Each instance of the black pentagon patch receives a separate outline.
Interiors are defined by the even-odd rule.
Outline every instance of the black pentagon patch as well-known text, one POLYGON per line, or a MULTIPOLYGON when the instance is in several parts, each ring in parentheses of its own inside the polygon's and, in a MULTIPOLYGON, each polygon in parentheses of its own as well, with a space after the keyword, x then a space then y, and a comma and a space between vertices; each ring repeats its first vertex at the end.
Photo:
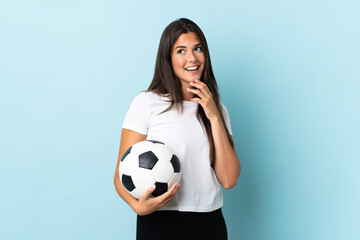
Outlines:
POLYGON ((159 196, 165 193, 166 191, 167 193, 168 188, 168 184, 166 183, 157 182, 155 183, 156 187, 155 189, 152 193, 152 196, 155 197, 159 196))
POLYGON ((174 155, 173 155, 170 161, 174 169, 174 171, 175 173, 179 173, 180 171, 180 162, 178 158, 174 155))
POLYGON ((149 142, 162 144, 164 145, 164 143, 156 140, 145 140, 147 141, 151 141, 149 142))
POLYGON ((129 147, 123 155, 121 159, 122 162, 129 153, 130 153, 132 147, 133 146, 129 147))
POLYGON ((139 167, 140 167, 151 170, 154 166, 157 163, 158 159, 154 153, 150 151, 148 151, 139 155, 139 167))
POLYGON ((132 180, 131 176, 130 176, 123 174, 122 177, 122 183, 125 188, 129 191, 131 192, 132 191, 135 189, 135 186, 132 180))

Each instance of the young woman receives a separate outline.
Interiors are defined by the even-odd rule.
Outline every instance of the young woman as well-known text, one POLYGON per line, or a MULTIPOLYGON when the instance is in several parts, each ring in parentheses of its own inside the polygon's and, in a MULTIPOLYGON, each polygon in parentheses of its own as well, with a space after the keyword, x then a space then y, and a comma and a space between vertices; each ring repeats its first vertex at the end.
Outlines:
POLYGON ((226 107, 221 103, 216 81, 212 69, 208 47, 204 34, 198 26, 190 20, 185 18, 180 18, 169 24, 164 31, 161 38, 157 55, 154 77, 147 91, 139 93, 133 100, 126 114, 123 124, 119 154, 114 181, 117 192, 137 214, 137 239, 149 239, 153 240, 164 239, 197 239, 227 239, 226 225, 221 210, 223 203, 221 186, 227 189, 235 186, 239 176, 241 168, 233 143, 230 120, 226 107), (161 141, 173 150, 181 162, 182 176, 180 184, 176 184, 163 195, 156 197, 151 197, 153 186, 138 200, 131 196, 121 184, 118 172, 121 157, 128 148, 138 142, 147 139, 161 141))

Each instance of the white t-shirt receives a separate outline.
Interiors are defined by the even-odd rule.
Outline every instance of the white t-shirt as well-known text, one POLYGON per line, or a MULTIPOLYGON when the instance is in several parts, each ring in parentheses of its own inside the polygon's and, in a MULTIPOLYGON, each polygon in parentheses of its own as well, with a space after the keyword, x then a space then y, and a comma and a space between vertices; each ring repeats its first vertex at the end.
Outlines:
MULTIPOLYGON (((178 112, 175 107, 168 111, 159 115, 164 110, 170 105, 167 97, 163 97, 151 92, 141 92, 134 98, 129 107, 123 122, 123 128, 138 132, 147 136, 146 139, 160 141, 171 148, 180 161, 182 177, 180 183, 181 185, 173 200, 159 210, 173 210, 199 212, 210 212, 223 206, 223 198, 220 184, 210 163, 209 150, 209 144, 206 133, 197 118, 196 113, 199 103, 190 101, 183 101, 183 113, 178 112)), ((224 113, 225 121, 229 131, 232 135, 230 121, 227 109, 222 103, 224 113)))

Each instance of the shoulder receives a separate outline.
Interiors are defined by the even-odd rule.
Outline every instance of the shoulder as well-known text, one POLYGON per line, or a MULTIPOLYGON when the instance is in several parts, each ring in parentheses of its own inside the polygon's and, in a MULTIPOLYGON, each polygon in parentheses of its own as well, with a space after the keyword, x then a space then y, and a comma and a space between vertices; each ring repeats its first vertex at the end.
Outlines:
POLYGON ((228 115, 228 110, 225 104, 221 102, 220 104, 221 108, 221 110, 226 118, 228 115))
POLYGON ((223 109, 227 109, 225 104, 221 102, 220 104, 223 109))
POLYGON ((133 108, 143 108, 147 106, 148 105, 148 101, 145 93, 143 92, 145 91, 142 91, 138 93, 131 99, 130 106, 128 107, 133 108))
POLYGON ((154 102, 168 100, 168 96, 166 95, 160 95, 154 92, 146 90, 143 90, 135 96, 135 98, 140 99, 144 100, 142 101, 147 101, 148 103, 152 103, 154 102))
POLYGON ((230 117, 226 106, 224 105, 226 104, 220 103, 222 109, 221 109, 222 111, 225 122, 225 123, 230 134, 231 135, 232 135, 232 131, 230 117))
POLYGON ((146 90, 142 90, 144 91, 140 91, 137 95, 135 95, 132 101, 148 101, 154 98, 156 94, 152 92, 146 90))
POLYGON ((135 94, 135 98, 154 98, 161 97, 161 96, 151 91, 145 90, 140 91, 136 96, 135 94))
POLYGON ((221 103, 220 102, 221 108, 221 109, 224 119, 227 123, 229 126, 230 122, 230 116, 227 108, 225 104, 221 103))
POLYGON ((158 94, 151 91, 143 90, 133 97, 133 98, 130 105, 133 106, 139 106, 148 107, 153 106, 160 102, 167 101, 168 99, 168 97, 164 95, 164 96, 158 94))

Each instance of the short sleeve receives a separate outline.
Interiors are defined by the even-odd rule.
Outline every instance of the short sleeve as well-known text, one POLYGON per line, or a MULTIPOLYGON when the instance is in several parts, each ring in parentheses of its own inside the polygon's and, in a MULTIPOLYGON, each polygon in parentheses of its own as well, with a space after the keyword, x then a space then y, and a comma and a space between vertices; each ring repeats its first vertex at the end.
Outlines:
POLYGON ((221 104, 223 111, 225 123, 227 127, 230 134, 233 135, 232 132, 231 124, 229 114, 227 109, 225 105, 221 103, 221 104))
POLYGON ((128 129, 134 131, 135 131, 144 135, 147 135, 148 127, 149 114, 149 110, 148 101, 147 101, 145 92, 141 92, 134 98, 129 106, 123 122, 122 128, 128 129))

